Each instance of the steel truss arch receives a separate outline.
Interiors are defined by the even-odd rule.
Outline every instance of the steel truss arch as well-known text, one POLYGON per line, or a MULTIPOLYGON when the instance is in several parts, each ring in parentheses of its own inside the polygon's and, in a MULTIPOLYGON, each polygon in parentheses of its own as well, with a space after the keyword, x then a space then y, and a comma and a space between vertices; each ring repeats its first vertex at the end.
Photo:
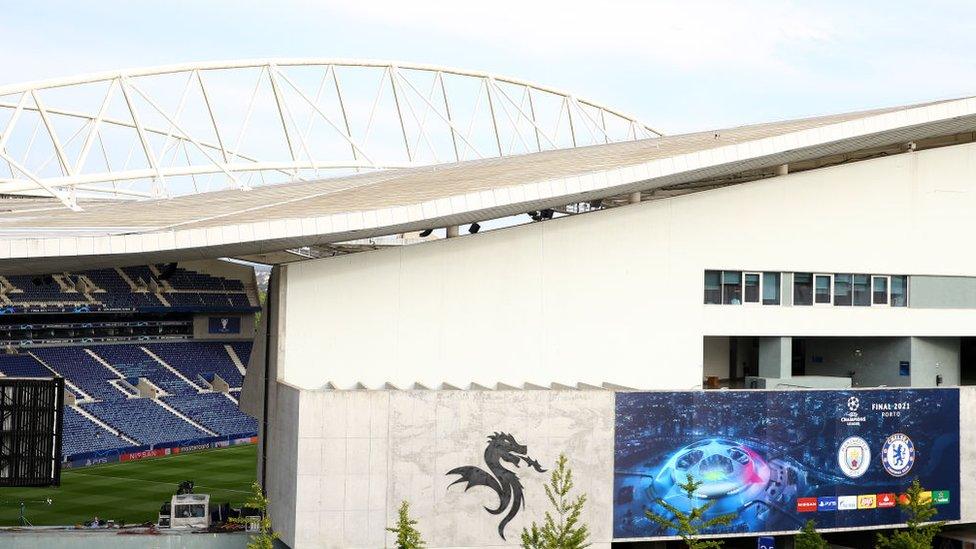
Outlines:
POLYGON ((160 198, 234 187, 246 190, 257 185, 304 180, 367 170, 408 167, 504 156, 661 136, 660 132, 626 114, 560 90, 509 77, 439 66, 352 59, 301 58, 205 62, 123 70, 0 86, 0 195, 50 196, 77 210, 79 198, 160 198))

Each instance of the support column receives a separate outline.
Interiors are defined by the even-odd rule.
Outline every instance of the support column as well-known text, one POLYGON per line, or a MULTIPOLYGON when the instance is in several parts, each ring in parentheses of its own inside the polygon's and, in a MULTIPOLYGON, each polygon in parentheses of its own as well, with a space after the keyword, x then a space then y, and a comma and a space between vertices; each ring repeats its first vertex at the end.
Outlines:
POLYGON ((783 164, 776 167, 776 175, 778 176, 787 175, 789 172, 789 165, 787 164, 783 164))
POLYGON ((636 191, 638 192, 634 192, 629 195, 629 203, 633 204, 640 203, 641 201, 641 191, 636 191))
POLYGON ((759 337, 759 376, 769 378, 790 378, 792 374, 792 337, 759 337))
POLYGON ((446 229, 446 237, 449 238, 453 238, 459 236, 459 226, 448 226, 446 229))

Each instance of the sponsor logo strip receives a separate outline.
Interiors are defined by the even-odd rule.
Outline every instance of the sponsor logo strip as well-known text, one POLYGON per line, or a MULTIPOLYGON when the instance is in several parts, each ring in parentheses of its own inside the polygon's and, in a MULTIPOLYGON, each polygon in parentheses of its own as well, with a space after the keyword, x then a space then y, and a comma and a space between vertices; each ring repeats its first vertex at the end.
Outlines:
POLYGON ((804 512, 813 512, 817 511, 818 507, 818 498, 814 497, 808 497, 804 498, 797 498, 797 512, 803 513, 804 512))
POLYGON ((876 494, 857 495, 857 509, 873 509, 877 508, 877 501, 876 494))

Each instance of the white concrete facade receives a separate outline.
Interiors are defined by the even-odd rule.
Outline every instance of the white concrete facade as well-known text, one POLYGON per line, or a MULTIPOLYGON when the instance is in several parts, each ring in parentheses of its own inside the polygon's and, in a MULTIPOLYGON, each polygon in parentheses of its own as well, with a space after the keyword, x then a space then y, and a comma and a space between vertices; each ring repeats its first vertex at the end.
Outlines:
MULTIPOLYGON (((483 486, 465 492, 462 485, 450 485, 457 477, 445 473, 461 465, 484 465, 485 436, 495 431, 511 432, 546 469, 563 453, 569 457, 577 492, 588 495, 583 521, 589 526, 594 549, 608 549, 612 541, 615 393, 610 391, 308 391, 278 383, 275 419, 270 430, 268 492, 273 523, 285 543, 293 549, 394 547, 392 536, 384 530, 395 522, 400 501, 407 500, 421 532, 431 548, 446 549, 518 546, 520 529, 541 520, 549 507, 543 488, 550 474, 536 472, 524 466, 516 470, 524 489, 526 506, 506 528, 506 541, 497 534, 498 517, 484 510, 497 504, 497 496, 483 486)), ((960 387, 960 483, 960 523, 976 521, 976 387, 960 387)))
MULTIPOLYGON (((495 516, 484 512, 486 494, 463 493, 444 472, 455 466, 478 463, 486 434, 509 430, 544 464, 564 450, 575 463, 580 487, 590 495, 588 517, 598 547, 610 544, 612 519, 613 393, 606 391, 404 391, 375 389, 442 386, 609 383, 641 389, 699 389, 705 375, 722 375, 730 339, 769 338, 784 370, 788 346, 777 338, 821 338, 820 345, 807 350, 823 360, 807 366, 809 374, 843 375, 848 347, 822 345, 827 338, 844 338, 866 355, 880 350, 861 363, 858 378, 868 385, 890 383, 870 365, 881 354, 913 364, 904 385, 931 386, 939 373, 945 386, 959 384, 959 372, 943 366, 959 357, 958 337, 976 336, 976 308, 703 305, 704 270, 845 273, 975 277, 976 257, 964 252, 976 205, 976 143, 891 156, 460 238, 283 266, 276 292, 271 369, 275 387, 270 402, 268 481, 275 523, 290 547, 376 547, 389 542, 382 529, 392 523, 399 500, 409 500, 432 547, 486 547, 504 545, 493 529, 495 516)), ((976 521, 975 389, 961 387, 961 522, 976 521)), ((543 508, 540 477, 526 508, 508 527, 509 543, 517 543, 516 533, 543 508)))
POLYGON ((522 528, 543 521, 549 507, 543 488, 559 455, 565 453, 574 472, 576 491, 589 497, 583 520, 590 526, 596 549, 608 548, 612 533, 612 506, 614 397, 611 391, 306 391, 278 384, 281 421, 277 421, 269 454, 271 473, 269 491, 275 528, 290 548, 363 548, 392 547, 396 537, 384 530, 395 522, 400 501, 408 501, 421 533, 432 548, 496 547, 517 545, 522 528), (465 484, 451 485, 459 476, 446 474, 453 468, 469 465, 484 467, 485 438, 495 432, 511 433, 547 471, 539 473, 524 464, 516 470, 524 487, 525 507, 506 525, 504 541, 497 532, 501 516, 484 511, 498 504, 497 495, 483 486, 464 491, 465 484))
POLYGON ((289 265, 284 290, 287 359, 278 378, 308 390, 331 382, 342 389, 362 384, 375 389, 388 382, 397 386, 482 383, 609 382, 636 388, 683 389, 699 387, 704 373, 703 336, 750 336, 951 337, 976 335, 976 309, 933 308, 703 305, 703 272, 708 269, 802 272, 860 272, 883 274, 976 276, 976 255, 961 253, 974 227, 972 213, 976 209, 976 143, 905 154, 762 180, 715 190, 449 240, 289 265))

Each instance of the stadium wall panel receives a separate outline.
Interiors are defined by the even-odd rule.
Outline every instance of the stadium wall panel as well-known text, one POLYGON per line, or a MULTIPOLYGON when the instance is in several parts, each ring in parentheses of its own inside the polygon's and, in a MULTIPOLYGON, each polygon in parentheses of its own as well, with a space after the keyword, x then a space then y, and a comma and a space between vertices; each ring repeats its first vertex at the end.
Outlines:
MULTIPOLYGON (((577 491, 588 495, 584 520, 590 527, 595 548, 608 548, 613 539, 614 507, 622 495, 615 489, 616 431, 622 419, 616 404, 621 395, 638 394, 602 391, 311 391, 278 384, 278 400, 272 416, 269 491, 272 503, 272 517, 284 542, 294 549, 318 547, 374 547, 392 543, 384 528, 394 522, 400 501, 410 501, 411 511, 431 548, 516 546, 521 528, 541 519, 549 507, 543 489, 557 456, 564 452, 573 471, 577 491), (505 539, 500 538, 501 521, 511 510, 511 506, 494 515, 485 510, 499 505, 499 497, 485 484, 476 483, 464 490, 476 467, 501 479, 489 463, 494 460, 516 475, 524 505, 503 528, 505 539), (506 455, 516 462, 498 458, 498 440, 507 441, 506 434, 515 440, 506 455), (536 471, 535 461, 547 472, 536 471)), ((844 399, 821 412, 829 423, 835 421, 841 438, 849 432, 866 433, 839 420, 848 416, 847 392, 869 402, 872 394, 909 398, 925 391, 940 391, 958 402, 959 418, 945 418, 945 435, 959 444, 958 456, 939 457, 935 451, 917 458, 918 474, 925 475, 926 463, 937 458, 943 463, 960 463, 958 491, 950 496, 959 506, 959 523, 976 522, 976 386, 953 389, 899 389, 810 392, 844 399)), ((801 392, 780 391, 650 392, 645 395, 675 395, 703 403, 711 397, 740 395, 760 401, 781 402, 801 392)), ((675 421, 687 422, 697 403, 686 409, 676 409, 659 423, 666 433, 675 421)), ((875 477, 889 482, 900 482, 883 471, 878 446, 870 463, 875 477)), ((831 446, 822 457, 836 470, 838 452, 831 446)), ((881 437, 893 426, 888 421, 866 430, 881 437)), ((871 419, 881 411, 861 411, 871 419)), ((871 526, 837 528, 837 530, 871 528, 871 526)))

